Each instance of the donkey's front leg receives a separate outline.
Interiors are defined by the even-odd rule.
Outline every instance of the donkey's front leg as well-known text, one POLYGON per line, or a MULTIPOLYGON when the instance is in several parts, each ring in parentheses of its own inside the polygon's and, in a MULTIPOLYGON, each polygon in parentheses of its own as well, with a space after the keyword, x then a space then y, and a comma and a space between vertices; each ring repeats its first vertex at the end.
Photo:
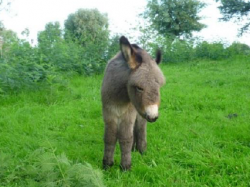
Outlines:
POLYGON ((103 168, 106 169, 110 167, 114 164, 114 155, 115 147, 117 139, 117 125, 114 121, 110 121, 105 123, 105 131, 104 140, 105 146, 104 151, 103 164, 103 168))
POLYGON ((130 170, 131 166, 131 153, 133 142, 133 124, 122 124, 119 128, 119 141, 121 152, 121 168, 124 170, 130 170))
POLYGON ((145 151, 147 147, 146 134, 146 127, 147 123, 146 119, 142 118, 138 113, 136 119, 136 120, 134 128, 134 142, 133 149, 134 149, 138 150, 142 155, 144 151, 145 151))

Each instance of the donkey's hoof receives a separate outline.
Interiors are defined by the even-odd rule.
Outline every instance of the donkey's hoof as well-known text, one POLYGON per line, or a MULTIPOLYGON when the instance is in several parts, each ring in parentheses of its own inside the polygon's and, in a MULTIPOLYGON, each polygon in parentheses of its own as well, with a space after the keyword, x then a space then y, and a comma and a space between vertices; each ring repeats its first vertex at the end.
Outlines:
POLYGON ((145 154, 146 150, 138 150, 141 155, 143 156, 145 154))
POLYGON ((122 165, 121 163, 120 167, 122 171, 130 171, 131 169, 131 164, 128 164, 124 165, 126 164, 122 165))
POLYGON ((146 142, 142 143, 136 145, 136 151, 137 149, 142 156, 145 152, 147 148, 147 144, 145 143, 146 142))
POLYGON ((103 164, 103 169, 106 170, 107 170, 113 166, 113 164, 107 165, 108 164, 103 164))
POLYGON ((114 164, 113 160, 112 162, 109 162, 105 160, 103 160, 103 169, 106 170, 113 166, 114 164))
POLYGON ((145 155, 144 154, 146 151, 146 146, 145 148, 141 148, 137 149, 141 155, 145 155))

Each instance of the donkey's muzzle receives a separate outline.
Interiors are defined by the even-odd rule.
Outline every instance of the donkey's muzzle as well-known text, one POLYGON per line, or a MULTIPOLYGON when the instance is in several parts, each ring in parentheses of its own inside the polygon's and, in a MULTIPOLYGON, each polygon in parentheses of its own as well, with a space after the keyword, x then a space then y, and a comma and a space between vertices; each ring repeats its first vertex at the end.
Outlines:
POLYGON ((145 112, 145 117, 148 122, 155 122, 158 118, 158 105, 150 105, 146 107, 145 112))

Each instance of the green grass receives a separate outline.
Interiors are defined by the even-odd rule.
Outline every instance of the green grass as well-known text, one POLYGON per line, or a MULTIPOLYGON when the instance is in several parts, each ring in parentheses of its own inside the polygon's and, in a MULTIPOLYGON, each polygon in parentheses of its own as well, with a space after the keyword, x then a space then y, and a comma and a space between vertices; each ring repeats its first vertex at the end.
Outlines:
POLYGON ((123 172, 119 169, 120 153, 118 144, 115 155, 115 165, 107 171, 102 171, 103 141, 103 124, 101 111, 100 90, 102 76, 87 77, 73 77, 68 80, 68 85, 63 87, 54 86, 49 90, 34 92, 25 91, 19 94, 0 97, 0 186, 91 186, 102 186, 102 175, 104 184, 109 187, 146 186, 226 186, 250 186, 250 60, 243 58, 221 61, 205 61, 179 64, 161 65, 167 81, 161 92, 162 100, 160 111, 160 117, 157 122, 148 125, 148 150, 142 157, 138 152, 132 152, 132 170, 128 172, 123 172), (85 177, 88 172, 93 173, 90 177, 85 177))

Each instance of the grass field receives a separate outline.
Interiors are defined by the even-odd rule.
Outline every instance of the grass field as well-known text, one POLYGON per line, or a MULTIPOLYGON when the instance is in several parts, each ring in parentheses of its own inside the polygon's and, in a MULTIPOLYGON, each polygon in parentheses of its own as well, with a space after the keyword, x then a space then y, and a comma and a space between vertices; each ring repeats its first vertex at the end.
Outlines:
POLYGON ((24 92, 19 94, 0 97, 0 186, 90 186, 87 180, 92 179, 93 185, 100 186, 105 185, 110 187, 147 186, 175 186, 180 187, 185 186, 226 186, 250 186, 250 59, 238 58, 233 60, 217 61, 205 61, 179 64, 161 65, 166 77, 166 84, 161 91, 162 102, 160 110, 160 117, 156 123, 148 124, 148 150, 142 157, 138 152, 132 152, 132 170, 128 172, 123 172, 119 170, 120 152, 118 144, 115 155, 115 165, 107 171, 102 171, 103 141, 103 124, 101 111, 100 90, 102 75, 91 77, 74 77, 69 79, 66 86, 53 86, 49 90, 33 92, 24 92), (83 163, 90 162, 91 166, 83 163))

